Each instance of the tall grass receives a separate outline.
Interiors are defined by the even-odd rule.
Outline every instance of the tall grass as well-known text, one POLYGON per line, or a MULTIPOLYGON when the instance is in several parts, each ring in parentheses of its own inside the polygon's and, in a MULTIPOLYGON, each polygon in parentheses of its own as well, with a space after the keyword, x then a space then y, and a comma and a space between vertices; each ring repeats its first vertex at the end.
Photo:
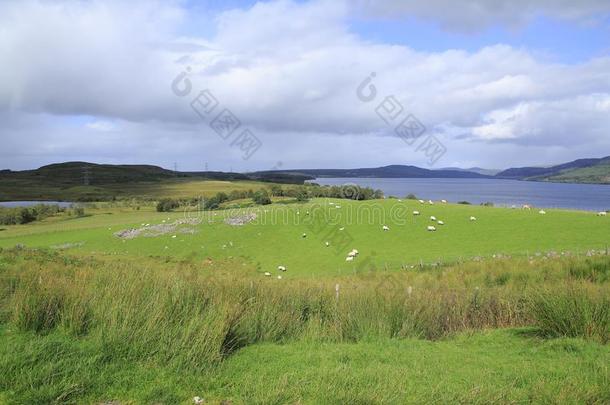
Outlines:
POLYGON ((71 259, 53 253, 32 251, 10 252, 0 252, 0 301, 4 320, 23 330, 41 333, 59 329, 73 336, 97 340, 107 356, 134 359, 154 359, 181 368, 194 369, 217 363, 238 348, 262 342, 286 342, 296 340, 352 342, 375 338, 394 338, 415 337, 437 340, 464 330, 536 325, 546 336, 580 336, 608 343, 610 290, 606 279, 582 277, 573 273, 574 268, 609 266, 609 258, 556 260, 531 268, 526 261, 508 260, 492 263, 470 263, 432 270, 358 275, 336 279, 280 280, 250 276, 233 270, 230 261, 221 269, 205 269, 191 263, 124 263, 103 259, 71 259))

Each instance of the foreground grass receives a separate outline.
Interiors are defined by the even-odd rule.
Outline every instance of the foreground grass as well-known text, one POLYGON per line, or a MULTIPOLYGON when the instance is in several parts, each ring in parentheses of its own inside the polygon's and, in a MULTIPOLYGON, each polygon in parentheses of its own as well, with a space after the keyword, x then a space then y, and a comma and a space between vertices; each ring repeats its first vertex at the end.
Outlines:
POLYGON ((550 259, 531 268, 526 260, 513 259, 494 262, 476 262, 395 272, 377 272, 330 279, 307 279, 282 280, 262 278, 235 259, 202 264, 196 261, 69 256, 55 252, 18 249, 0 252, 0 403, 99 403, 116 400, 122 403, 188 403, 197 395, 215 404, 227 399, 236 403, 524 403, 608 403, 610 399, 610 292, 610 257, 550 259))
POLYGON ((610 399, 610 351, 609 347, 577 339, 542 340, 531 336, 528 330, 493 331, 459 335, 452 339, 436 342, 409 339, 400 341, 381 339, 349 344, 310 342, 298 342, 287 344, 259 344, 240 350, 220 365, 203 367, 189 372, 151 361, 127 361, 116 357, 103 346, 87 339, 76 340, 59 332, 42 336, 5 329, 0 330, 0 400, 10 403, 97 403, 114 400, 123 403, 192 403, 193 396, 200 396, 213 404, 227 399, 237 404, 332 403, 340 404, 389 403, 608 403, 610 399))

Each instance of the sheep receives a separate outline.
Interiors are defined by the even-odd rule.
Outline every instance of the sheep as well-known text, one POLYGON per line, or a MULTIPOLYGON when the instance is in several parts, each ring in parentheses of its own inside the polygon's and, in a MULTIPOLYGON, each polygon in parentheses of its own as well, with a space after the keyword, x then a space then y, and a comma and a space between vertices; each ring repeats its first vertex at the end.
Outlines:
POLYGON ((430 216, 430 220, 433 221, 437 221, 437 218, 434 216, 430 216))
POLYGON ((342 227, 338 230, 341 231, 345 230, 345 227, 342 227))
POLYGON ((281 274, 280 276, 279 274, 277 277, 278 280, 281 280, 282 278, 281 274))
POLYGON ((440 225, 444 225, 444 222, 440 220, 436 222, 438 223, 436 224, 440 225))
POLYGON ((434 205, 434 202, 432 200, 428 200, 428 202, 430 205, 434 205))
POLYGON ((413 211, 413 215, 416 216, 420 215, 420 212, 418 211, 413 211))
POLYGON ((475 221, 478 219, 476 217, 472 216, 470 217, 470 221, 475 221))
POLYGON ((427 229, 429 231, 436 231, 436 227, 432 226, 428 226, 427 229))
POLYGON ((352 261, 354 260, 354 256, 348 256, 347 258, 346 256, 346 261, 352 261))
POLYGON ((524 209, 530 210, 531 208, 531 206, 527 204, 525 204, 521 207, 524 209))
POLYGON ((357 254, 353 251, 352 251, 348 253, 347 257, 356 257, 357 254))
POLYGON ((326 241, 325 244, 326 247, 329 247, 330 246, 330 242, 326 241))
POLYGON ((359 251, 357 249, 353 249, 352 252, 354 252, 357 256, 359 253, 359 251))
POLYGON ((599 216, 607 216, 607 212, 606 211, 602 211, 597 214, 599 216))
POLYGON ((541 211, 540 209, 539 214, 544 215, 546 214, 546 211, 542 210, 541 211))
POLYGON ((307 236, 306 232, 305 234, 304 232, 302 235, 302 238, 306 238, 307 236))
POLYGON ((271 274, 270 272, 265 272, 264 275, 268 277, 272 275, 271 274))
POLYGON ((443 199, 442 198, 441 203, 445 203, 446 205, 447 201, 448 200, 443 199))
POLYGON ((336 210, 337 209, 340 209, 342 207, 339 205, 335 205, 336 210))
POLYGON ((418 200, 420 204, 425 204, 424 200, 418 200))
POLYGON ((389 231, 390 229, 388 226, 384 225, 383 224, 382 230, 385 231, 389 231))
POLYGON ((284 271, 286 271, 286 267, 282 265, 281 265, 276 268, 280 271, 286 272, 284 271))

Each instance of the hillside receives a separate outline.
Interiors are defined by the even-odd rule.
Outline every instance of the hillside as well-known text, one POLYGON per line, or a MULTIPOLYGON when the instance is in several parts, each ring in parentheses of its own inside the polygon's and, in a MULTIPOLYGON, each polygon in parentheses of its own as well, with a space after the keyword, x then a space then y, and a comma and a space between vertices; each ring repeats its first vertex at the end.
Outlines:
POLYGON ((262 172, 257 173, 274 173, 297 174, 316 177, 335 177, 358 178, 489 178, 489 176, 467 171, 457 170, 432 170, 420 168, 415 166, 399 165, 390 165, 385 167, 369 168, 343 169, 302 169, 262 172))
POLYGON ((547 167, 531 167, 511 168, 498 173, 496 177, 501 178, 522 180, 545 181, 564 182, 587 183, 595 183, 610 184, 610 156, 602 158, 581 159, 558 165, 547 167))
POLYGON ((155 198, 169 196, 192 197, 227 189, 231 190, 256 189, 261 187, 261 182, 273 182, 293 184, 301 184, 310 177, 287 174, 279 176, 274 174, 250 176, 239 173, 209 172, 176 172, 152 165, 114 165, 83 162, 69 162, 48 165, 32 170, 16 171, 0 170, 0 201, 27 200, 90 201, 104 201, 135 196, 149 198, 155 198))

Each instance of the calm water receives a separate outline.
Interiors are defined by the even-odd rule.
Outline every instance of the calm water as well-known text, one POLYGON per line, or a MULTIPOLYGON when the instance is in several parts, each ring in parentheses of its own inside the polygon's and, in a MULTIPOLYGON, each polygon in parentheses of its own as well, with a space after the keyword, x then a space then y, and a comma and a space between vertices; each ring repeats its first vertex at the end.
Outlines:
POLYGON ((436 200, 445 199, 451 202, 455 202, 464 200, 476 204, 490 201, 497 205, 506 206, 528 204, 538 207, 575 209, 600 211, 610 209, 610 185, 597 185, 531 182, 511 180, 487 179, 446 179, 434 178, 430 179, 410 178, 391 179, 385 178, 319 178, 314 182, 325 185, 332 185, 355 184, 382 190, 386 196, 395 196, 401 198, 410 193, 414 194, 419 198, 436 200))
POLYGON ((74 203, 68 202, 46 201, 9 201, 7 202, 0 202, 0 207, 8 207, 12 208, 17 207, 27 207, 39 204, 52 205, 58 205, 65 208, 69 207, 74 203))

